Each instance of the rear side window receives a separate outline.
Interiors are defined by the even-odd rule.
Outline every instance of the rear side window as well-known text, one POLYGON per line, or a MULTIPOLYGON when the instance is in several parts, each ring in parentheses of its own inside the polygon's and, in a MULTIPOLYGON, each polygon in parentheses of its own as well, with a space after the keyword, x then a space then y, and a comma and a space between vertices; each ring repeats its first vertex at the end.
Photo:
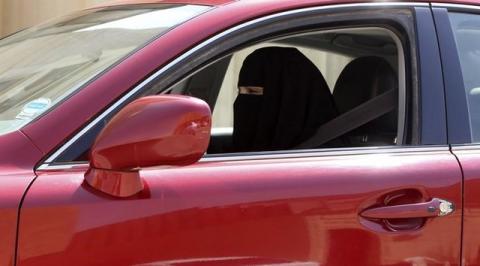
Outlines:
POLYGON ((450 13, 450 20, 455 37, 460 61, 464 84, 467 100, 470 123, 472 142, 480 142, 480 77, 479 73, 480 65, 480 15, 461 13, 450 13))

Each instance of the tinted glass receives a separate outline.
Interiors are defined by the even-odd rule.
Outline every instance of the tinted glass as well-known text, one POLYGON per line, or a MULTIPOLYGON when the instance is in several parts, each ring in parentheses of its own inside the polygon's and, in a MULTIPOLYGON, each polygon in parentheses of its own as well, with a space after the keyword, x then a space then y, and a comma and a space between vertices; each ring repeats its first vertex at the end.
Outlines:
POLYGON ((206 6, 188 5, 141 5, 103 8, 84 11, 49 23, 20 32, 0 41, 0 135, 18 129, 48 110, 57 103, 68 96, 90 80, 116 63, 169 29, 208 9, 206 6))

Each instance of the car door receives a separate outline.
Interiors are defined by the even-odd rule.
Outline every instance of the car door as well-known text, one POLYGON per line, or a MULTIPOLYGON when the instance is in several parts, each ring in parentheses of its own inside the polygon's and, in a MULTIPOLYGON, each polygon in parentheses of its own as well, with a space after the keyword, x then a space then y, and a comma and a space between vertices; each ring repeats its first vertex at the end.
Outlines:
MULTIPOLYGON (((195 66, 234 46, 231 42, 254 40, 260 36, 310 27, 325 28, 353 22, 368 26, 383 21, 402 37, 401 42, 405 50, 405 83, 410 92, 404 91, 405 125, 405 138, 397 146, 305 150, 222 155, 203 158, 200 162, 184 167, 153 167, 139 171, 146 188, 132 197, 121 199, 100 193, 84 182, 84 177, 89 168, 88 163, 48 160, 37 169, 38 176, 28 192, 22 206, 19 228, 18 265, 188 265, 445 265, 460 264, 462 209, 462 171, 447 144, 441 63, 437 45, 433 20, 429 7, 421 4, 359 4, 355 5, 310 8, 281 13, 249 22, 205 41, 157 76, 159 82, 188 74, 195 66), (192 64, 182 66, 182 60, 191 60, 192 64)), ((96 127, 92 123, 83 132, 96 127)))
POLYGON ((0 229, 2 233, 0 239, 0 265, 14 265, 15 261, 16 237, 20 206, 25 192, 36 176, 32 169, 27 166, 37 160, 38 156, 42 156, 40 152, 24 135, 19 132, 14 132, 9 134, 5 134, 0 137, 0 144, 2 151, 0 155, 0 168, 2 172, 0 175, 0 229))
POLYGON ((433 8, 442 49, 442 56, 446 81, 447 103, 448 114, 452 122, 448 124, 448 132, 451 137, 449 141, 452 145, 452 151, 457 157, 461 165, 464 177, 464 200, 463 250, 462 259, 464 265, 478 265, 480 261, 480 242, 475 235, 478 231, 479 217, 478 213, 479 203, 478 194, 480 189, 478 179, 479 168, 478 163, 480 158, 478 146, 479 126, 478 114, 479 100, 477 92, 479 83, 478 75, 476 68, 480 65, 478 60, 480 25, 478 7, 465 5, 442 5, 438 4, 433 8))

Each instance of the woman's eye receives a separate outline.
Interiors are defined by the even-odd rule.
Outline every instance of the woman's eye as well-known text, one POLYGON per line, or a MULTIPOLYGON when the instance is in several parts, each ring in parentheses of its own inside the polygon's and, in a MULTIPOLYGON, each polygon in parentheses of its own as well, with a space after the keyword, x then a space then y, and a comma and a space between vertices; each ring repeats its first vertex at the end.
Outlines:
POLYGON ((239 93, 241 94, 258 95, 263 95, 264 88, 262 87, 246 86, 242 86, 240 87, 239 88, 239 93))

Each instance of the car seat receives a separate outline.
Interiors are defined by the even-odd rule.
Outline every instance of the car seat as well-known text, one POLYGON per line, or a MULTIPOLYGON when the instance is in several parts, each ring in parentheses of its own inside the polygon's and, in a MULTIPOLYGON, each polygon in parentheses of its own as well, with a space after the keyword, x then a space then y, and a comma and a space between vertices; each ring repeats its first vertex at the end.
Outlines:
MULTIPOLYGON (((345 113, 387 91, 392 90, 398 90, 398 79, 396 73, 390 65, 385 59, 375 56, 369 56, 355 59, 346 66, 340 75, 335 85, 333 95, 336 106, 340 114, 345 113)), ((346 134, 346 136, 351 146, 372 146, 393 145, 396 143, 398 114, 398 107, 396 109, 346 134)))

